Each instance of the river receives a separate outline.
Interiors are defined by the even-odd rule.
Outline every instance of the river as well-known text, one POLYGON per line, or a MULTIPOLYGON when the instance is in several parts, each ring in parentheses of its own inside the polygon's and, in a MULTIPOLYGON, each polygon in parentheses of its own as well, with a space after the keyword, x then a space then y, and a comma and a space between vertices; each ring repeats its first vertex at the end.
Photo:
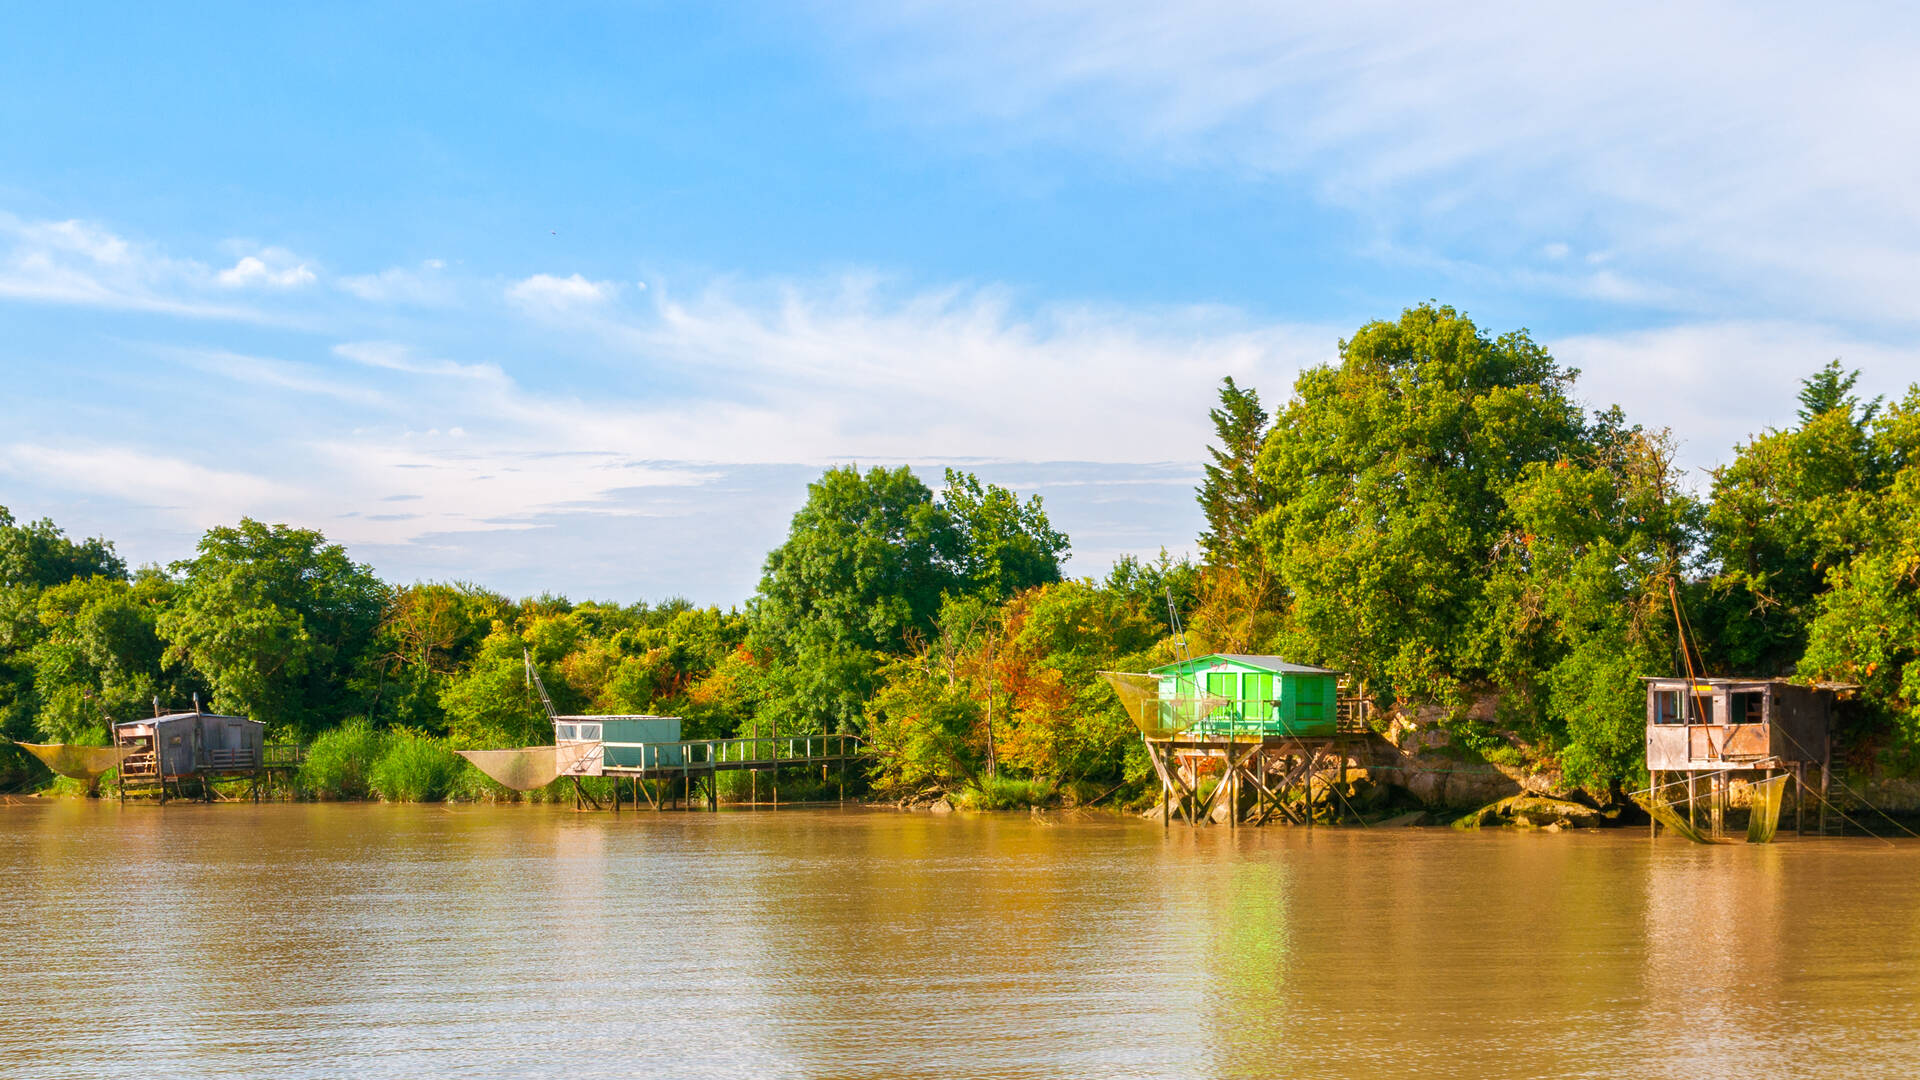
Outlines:
POLYGON ((1429 829, 1184 829, 1106 818, 932 815, 866 810, 581 814, 545 807, 139 804, 37 801, 0 807, 0 904, 9 932, 0 961, 0 1075, 45 1080, 66 1077, 1493 1077, 1920 1076, 1920 844, 1838 838, 1705 848, 1636 831, 1559 835, 1429 829))

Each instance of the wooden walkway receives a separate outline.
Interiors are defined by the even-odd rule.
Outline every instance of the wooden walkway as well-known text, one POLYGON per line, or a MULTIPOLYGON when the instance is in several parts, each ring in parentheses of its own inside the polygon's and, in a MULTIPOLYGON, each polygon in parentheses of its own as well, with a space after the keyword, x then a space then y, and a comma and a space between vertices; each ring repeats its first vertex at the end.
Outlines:
MULTIPOLYGON (((621 802, 620 780, 630 780, 631 805, 638 806, 643 798, 652 809, 665 809, 679 787, 677 803, 688 809, 697 798, 710 810, 718 808, 717 777, 720 772, 751 772, 752 801, 757 804, 760 774, 767 774, 769 793, 777 806, 780 770, 799 768, 810 772, 817 765, 822 782, 837 778, 838 799, 844 801, 848 767, 868 755, 863 739, 853 734, 831 734, 686 740, 671 742, 601 742, 598 775, 615 779, 612 810, 619 811, 621 802)), ((579 786, 575 775, 576 804, 599 804, 579 786)))

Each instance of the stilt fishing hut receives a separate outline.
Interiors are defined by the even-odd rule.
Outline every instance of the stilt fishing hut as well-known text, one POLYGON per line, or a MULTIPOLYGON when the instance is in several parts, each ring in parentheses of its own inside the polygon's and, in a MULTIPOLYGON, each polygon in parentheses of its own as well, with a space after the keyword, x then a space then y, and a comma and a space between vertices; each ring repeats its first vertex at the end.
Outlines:
POLYGON ((787 766, 818 767, 823 782, 834 765, 840 769, 840 797, 844 799, 847 768, 865 755, 861 739, 853 734, 827 734, 695 739, 683 740, 680 717, 626 714, 608 715, 558 715, 528 652, 524 656, 528 690, 536 691, 553 728, 554 744, 507 749, 457 751, 494 781, 514 790, 531 791, 564 776, 572 781, 577 803, 600 804, 579 782, 581 777, 615 778, 611 791, 614 811, 620 809, 620 780, 629 780, 634 806, 643 796, 657 810, 670 800, 677 781, 682 805, 690 806, 700 792, 708 809, 718 809, 717 773, 725 771, 771 772, 777 804, 779 769, 787 766))
POLYGON ((1365 702, 1340 697, 1341 672, 1294 663, 1277 656, 1215 653, 1156 667, 1145 673, 1102 673, 1133 715, 1162 786, 1163 817, 1168 821, 1179 812, 1191 823, 1209 820, 1224 802, 1227 823, 1263 824, 1273 818, 1311 826, 1326 785, 1318 780, 1323 771, 1336 768, 1343 784, 1349 763, 1364 752, 1371 734, 1365 723, 1365 702), (1209 778, 1214 787, 1201 795, 1209 778))
POLYGON ((120 755, 120 789, 122 799, 131 789, 155 789, 164 803, 170 784, 177 795, 184 780, 200 780, 202 797, 211 797, 210 783, 215 780, 245 778, 257 781, 263 765, 264 724, 246 717, 207 713, 197 710, 175 713, 114 725, 114 744, 120 755))
POLYGON ((1705 801, 1706 839, 1723 836, 1732 785, 1737 779, 1752 784, 1753 804, 1748 839, 1759 843, 1772 838, 1787 786, 1794 792, 1795 833, 1804 833, 1806 795, 1818 791, 1818 830, 1825 832, 1832 759, 1832 729, 1835 704, 1856 687, 1837 683, 1804 685, 1777 678, 1646 678, 1646 756, 1650 777, 1650 803, 1655 823, 1696 833, 1701 827, 1701 803, 1705 801), (1685 800, 1685 817, 1680 816, 1679 800, 1685 800))

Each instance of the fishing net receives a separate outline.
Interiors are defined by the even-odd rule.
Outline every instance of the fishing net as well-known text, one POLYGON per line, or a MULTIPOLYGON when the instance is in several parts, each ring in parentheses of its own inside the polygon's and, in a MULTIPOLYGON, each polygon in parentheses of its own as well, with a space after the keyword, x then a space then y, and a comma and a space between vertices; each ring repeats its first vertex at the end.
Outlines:
POLYGON ((1661 825, 1695 843, 1704 844, 1711 844, 1716 842, 1697 829, 1675 811, 1672 805, 1662 800, 1656 796, 1649 804, 1648 808, 1650 813, 1661 825))
POLYGON ((1162 697, 1160 678, 1151 674, 1099 671, 1100 676, 1114 691, 1142 733, 1152 738, 1164 738, 1191 731, 1211 714, 1231 704, 1226 698, 1205 694, 1191 694, 1162 697))
POLYGON ((568 743, 560 746, 551 745, 497 750, 462 750, 457 752, 490 778, 511 790, 528 791, 544 787, 561 775, 569 772, 597 747, 598 743, 568 743))
POLYGON ((1754 783, 1751 787, 1751 806, 1748 824, 1748 843, 1770 843, 1775 837, 1788 776, 1783 774, 1754 783))
POLYGON ((82 746, 67 744, 45 744, 15 743, 44 763, 49 769, 62 776, 90 782, 96 780, 105 773, 120 766, 122 749, 117 747, 82 746))

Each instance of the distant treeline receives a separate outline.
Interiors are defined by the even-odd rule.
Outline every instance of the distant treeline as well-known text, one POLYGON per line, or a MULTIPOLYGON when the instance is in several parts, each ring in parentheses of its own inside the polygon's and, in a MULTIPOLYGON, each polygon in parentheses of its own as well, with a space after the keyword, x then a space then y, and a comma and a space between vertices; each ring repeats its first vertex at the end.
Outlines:
POLYGON ((1126 715, 1095 672, 1143 669, 1174 657, 1167 596, 1187 623, 1189 650, 1273 653, 1350 672, 1383 709, 1424 707, 1465 755, 1553 770, 1599 794, 1614 794, 1641 769, 1642 676, 1685 670, 1674 610, 1684 613, 1706 671, 1849 681, 1865 688, 1847 736, 1851 760, 1909 772, 1920 755, 1920 386, 1893 405, 1855 395, 1856 376, 1835 360, 1803 380, 1797 424, 1752 436, 1701 497, 1673 466, 1673 437, 1575 401, 1575 376, 1522 331, 1493 337, 1447 306, 1423 305, 1358 329, 1333 363, 1304 371, 1275 415, 1252 389, 1224 381, 1200 501, 1206 513, 1200 561, 1125 558, 1102 579, 1062 580, 1068 538, 1051 526, 1040 502, 951 470, 937 494, 905 468, 831 468, 814 484, 745 609, 509 598, 468 583, 388 584, 315 531, 249 521, 208 531, 190 560, 130 571, 106 540, 73 541, 48 520, 21 525, 0 508, 0 729, 13 738, 102 743, 111 723, 191 700, 266 721, 273 736, 309 741, 329 732, 419 749, 514 747, 551 738, 523 674, 522 649, 532 652, 561 711, 680 714, 688 737, 858 731, 877 749, 872 785, 887 796, 966 790, 1086 799, 1145 790, 1149 770, 1126 715), (1497 711, 1467 708, 1493 694, 1497 711))

